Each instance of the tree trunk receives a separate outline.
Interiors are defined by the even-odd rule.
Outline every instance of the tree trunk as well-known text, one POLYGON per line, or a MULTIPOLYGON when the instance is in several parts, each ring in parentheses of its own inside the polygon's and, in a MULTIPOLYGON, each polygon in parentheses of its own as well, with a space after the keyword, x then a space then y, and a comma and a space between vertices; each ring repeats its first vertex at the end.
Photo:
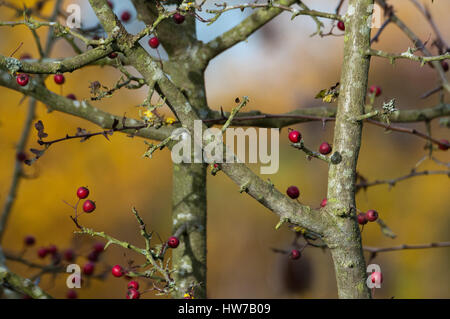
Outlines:
POLYGON ((330 216, 330 227, 326 230, 325 239, 331 251, 335 269, 339 298, 370 298, 370 292, 366 284, 366 267, 362 247, 360 230, 356 218, 355 187, 357 162, 361 141, 362 122, 354 119, 363 114, 367 89, 368 75, 370 59, 364 53, 370 46, 370 24, 373 5, 373 0, 350 0, 345 23, 346 30, 344 40, 344 57, 340 85, 340 90, 334 135, 334 151, 341 153, 342 161, 337 165, 330 165, 328 181, 328 205, 327 212, 330 216))
POLYGON ((206 220, 207 207, 206 200, 206 164, 173 164, 173 209, 172 213, 173 229, 174 233, 180 227, 186 224, 186 231, 180 236, 180 246, 172 251, 173 261, 173 267, 178 271, 173 274, 179 289, 173 296, 175 298, 183 298, 184 294, 192 284, 198 283, 194 290, 194 298, 206 298, 206 220))

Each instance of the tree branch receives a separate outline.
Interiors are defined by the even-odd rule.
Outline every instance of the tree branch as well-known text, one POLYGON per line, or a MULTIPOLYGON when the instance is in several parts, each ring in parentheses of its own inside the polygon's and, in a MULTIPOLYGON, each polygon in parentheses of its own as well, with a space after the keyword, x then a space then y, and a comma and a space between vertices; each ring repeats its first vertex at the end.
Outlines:
POLYGON ((4 267, 0 265, 0 285, 15 291, 29 296, 35 299, 48 299, 53 298, 43 291, 40 287, 36 285, 30 280, 22 277, 8 270, 4 267))

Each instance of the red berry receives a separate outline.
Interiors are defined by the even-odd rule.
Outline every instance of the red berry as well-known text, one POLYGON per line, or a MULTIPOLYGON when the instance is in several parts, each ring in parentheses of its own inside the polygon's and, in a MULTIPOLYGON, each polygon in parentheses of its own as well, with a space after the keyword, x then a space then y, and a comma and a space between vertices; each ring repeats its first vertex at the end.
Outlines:
POLYGON ((99 253, 98 252, 94 250, 89 253, 87 257, 89 261, 93 262, 97 262, 99 257, 99 253))
POLYGON ((361 225, 365 225, 368 221, 365 213, 359 213, 357 216, 358 223, 361 225))
POLYGON ((158 38, 157 37, 154 37, 150 38, 148 42, 150 47, 154 49, 156 49, 159 45, 160 43, 158 38))
POLYGON ((185 16, 177 12, 173 15, 173 19, 176 24, 182 24, 185 20, 185 16))
POLYGON ((36 241, 34 236, 30 235, 27 235, 24 239, 24 243, 26 246, 30 246, 34 245, 36 241))
POLYGON ((94 202, 90 200, 86 200, 83 205, 83 211, 87 213, 90 213, 94 211, 96 207, 96 206, 94 202))
POLYGON ((87 197, 88 197, 89 193, 89 192, 88 188, 84 187, 79 187, 77 191, 77 194, 78 198, 83 199, 87 197))
POLYGON ((76 96, 73 94, 71 93, 67 95, 66 98, 73 100, 76 100, 76 96))
POLYGON ((442 61, 442 62, 441 64, 443 69, 446 73, 449 69, 449 65, 446 61, 442 61))
POLYGON ((323 142, 319 147, 319 151, 321 154, 326 155, 330 153, 331 153, 332 149, 332 148, 329 143, 325 142, 323 142))
POLYGON ((296 143, 300 142, 301 138, 302 138, 301 133, 295 130, 293 130, 289 132, 289 139, 292 143, 296 143))
POLYGON ((95 268, 95 264, 93 262, 90 262, 86 263, 83 267, 83 273, 88 276, 93 274, 95 268))
POLYGON ((105 245, 103 243, 99 242, 97 244, 96 242, 93 246, 94 251, 96 251, 98 253, 102 253, 104 250, 105 245))
POLYGON ((177 248, 179 245, 179 239, 177 237, 173 236, 171 236, 168 240, 168 242, 167 243, 170 248, 177 248))
POLYGON ((78 297, 78 295, 76 291, 74 290, 69 290, 66 295, 67 299, 77 299, 78 297))
POLYGON ((219 165, 216 163, 215 162, 213 166, 215 166, 213 167, 217 169, 218 167, 219 169, 219 165))
POLYGON ((65 78, 63 74, 55 74, 54 77, 54 82, 59 85, 61 85, 65 83, 65 78))
POLYGON ((118 54, 119 53, 113 52, 111 53, 107 56, 111 59, 113 59, 117 58, 118 54))
POLYGON ((373 210, 368 210, 366 213, 366 217, 368 221, 373 222, 377 220, 378 216, 378 215, 377 211, 373 210))
POLYGON ((339 21, 337 25, 337 26, 341 31, 345 31, 345 25, 343 21, 339 21))
POLYGON ((16 157, 17 161, 22 162, 26 160, 27 158, 27 156, 25 152, 18 152, 16 155, 16 157))
POLYGON ((320 206, 323 207, 325 207, 327 203, 327 199, 325 197, 321 202, 320 206))
POLYGON ((124 269, 119 265, 115 265, 112 269, 112 275, 116 277, 122 277, 124 274, 124 269))
POLYGON ((37 253, 39 258, 45 258, 48 254, 49 252, 47 248, 43 247, 42 247, 38 249, 37 253))
POLYGON ((108 0, 107 3, 110 8, 113 9, 114 5, 113 4, 110 0, 108 0))
POLYGON ((369 90, 369 91, 371 94, 375 94, 376 97, 378 97, 382 92, 380 87, 375 85, 372 85, 369 90))
POLYGON ((296 260, 300 258, 301 256, 301 254, 299 250, 295 249, 293 249, 290 254, 291 259, 296 260))
POLYGON ((121 20, 126 23, 127 22, 131 19, 131 13, 128 11, 124 11, 121 15, 121 20))
POLYGON ((75 253, 72 249, 68 249, 64 251, 64 259, 69 262, 70 262, 74 261, 75 257, 75 253))
POLYGON ((51 245, 51 246, 47 248, 48 253, 52 254, 50 255, 55 255, 58 251, 58 249, 56 245, 51 245))
POLYGON ((440 142, 441 143, 443 143, 438 145, 439 149, 444 151, 448 150, 450 146, 450 142, 449 141, 445 139, 441 139, 440 142), (447 145, 444 145, 445 144, 447 145))
POLYGON ((383 277, 381 272, 373 272, 371 275, 371 279, 372 283, 380 283, 380 285, 383 281, 383 277))
POLYGON ((22 86, 26 86, 28 84, 29 80, 29 76, 26 74, 25 74, 21 73, 23 74, 18 74, 16 77, 16 81, 18 85, 22 86))
POLYGON ((129 290, 130 289, 132 288, 138 290, 139 288, 139 284, 138 282, 133 280, 134 281, 130 281, 127 286, 129 290))
POLYGON ((286 193, 289 197, 293 199, 297 199, 298 198, 300 194, 299 189, 295 186, 291 186, 287 189, 286 193))
POLYGON ((25 60, 32 59, 32 56, 30 54, 26 53, 25 53, 21 55, 19 59, 21 60, 25 60))
POLYGON ((128 289, 126 298, 129 299, 138 299, 140 298, 140 294, 138 290, 134 288, 130 288, 132 289, 128 289))

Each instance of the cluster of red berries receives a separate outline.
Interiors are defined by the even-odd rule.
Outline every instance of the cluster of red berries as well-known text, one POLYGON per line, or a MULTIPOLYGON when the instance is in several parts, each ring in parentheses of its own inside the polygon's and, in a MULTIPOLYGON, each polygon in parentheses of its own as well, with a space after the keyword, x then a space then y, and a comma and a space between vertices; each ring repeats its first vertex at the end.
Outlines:
POLYGON ((357 216, 358 223, 361 225, 364 225, 368 223, 366 222, 373 222, 377 220, 378 218, 378 212, 374 210, 369 210, 365 213, 359 213, 357 216))
POLYGON ((95 268, 95 264, 99 259, 100 255, 104 252, 104 244, 99 242, 93 245, 92 249, 88 255, 87 254, 87 259, 89 260, 83 267, 83 273, 88 276, 92 275, 94 272, 95 268))
MULTIPOLYGON (((84 212, 89 213, 93 212, 96 208, 95 202, 94 202, 91 200, 86 200, 83 204, 83 206, 82 207, 84 212)), ((83 199, 87 198, 89 194, 89 192, 88 188, 84 187, 79 187, 77 191, 77 196, 80 200, 83 199)))
MULTIPOLYGON (((301 141, 302 137, 301 133, 299 131, 295 130, 291 130, 289 133, 288 137, 291 142, 294 143, 298 143, 301 141)), ((332 149, 331 145, 329 143, 325 142, 323 142, 319 147, 319 153, 326 155, 330 153, 331 153, 332 149)))
POLYGON ((134 281, 130 281, 127 286, 128 290, 126 296, 127 299, 139 299, 140 297, 140 292, 138 291, 139 287, 139 283, 138 282, 133 280, 134 281))

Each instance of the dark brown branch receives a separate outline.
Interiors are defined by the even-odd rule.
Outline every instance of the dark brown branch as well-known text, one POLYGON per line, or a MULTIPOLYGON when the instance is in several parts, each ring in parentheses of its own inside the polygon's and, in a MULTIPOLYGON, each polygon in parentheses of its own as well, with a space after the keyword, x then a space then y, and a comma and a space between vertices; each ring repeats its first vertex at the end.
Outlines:
POLYGON ((391 187, 395 186, 396 183, 413 177, 431 175, 446 175, 450 177, 450 171, 443 171, 445 170, 439 171, 432 171, 424 170, 426 171, 417 172, 413 170, 408 174, 397 178, 391 179, 380 180, 376 180, 372 182, 363 181, 357 184, 356 183, 356 187, 357 191, 361 189, 366 189, 367 187, 385 184, 387 184, 391 187))

